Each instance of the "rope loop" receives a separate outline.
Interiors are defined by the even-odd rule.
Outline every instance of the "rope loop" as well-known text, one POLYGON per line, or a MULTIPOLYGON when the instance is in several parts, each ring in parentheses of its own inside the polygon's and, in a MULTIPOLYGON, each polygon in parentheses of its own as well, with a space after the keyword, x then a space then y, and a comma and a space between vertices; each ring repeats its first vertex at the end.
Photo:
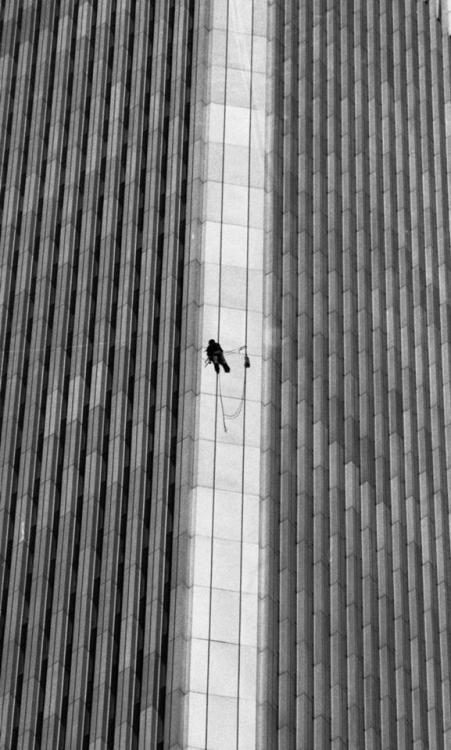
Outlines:
POLYGON ((228 432, 226 423, 226 419, 231 420, 237 419, 240 415, 242 411, 245 399, 246 393, 247 370, 250 366, 250 362, 247 353, 247 346, 245 345, 233 350, 229 350, 224 353, 228 354, 239 353, 241 354, 244 349, 244 369, 245 367, 242 393, 240 398, 238 406, 233 413, 227 413, 225 410, 221 385, 221 378, 219 378, 218 389, 220 399, 224 430, 226 433, 228 432))

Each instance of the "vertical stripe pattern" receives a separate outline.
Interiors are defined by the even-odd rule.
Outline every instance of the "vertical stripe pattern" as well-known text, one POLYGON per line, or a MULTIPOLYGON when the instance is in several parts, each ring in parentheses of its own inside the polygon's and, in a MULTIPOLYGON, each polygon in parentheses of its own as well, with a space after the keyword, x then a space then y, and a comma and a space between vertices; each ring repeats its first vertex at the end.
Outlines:
POLYGON ((451 745, 451 21, 451 0, 210 0, 0 0, 0 748, 64 748, 336 750, 448 749, 451 745), (213 335, 223 344, 231 373, 203 368, 202 350, 213 335))
POLYGON ((1 79, 0 390, 0 532, 1 536, 0 747, 162 747, 165 723, 173 528, 179 396, 194 12, 194 2, 128 2, 5 0, 1 13, 1 79))
POLYGON ((451 742, 449 714, 450 552, 449 352, 450 246, 450 40, 442 4, 412 0, 344 3, 322 0, 313 4, 276 1, 272 4, 268 83, 271 96, 271 155, 267 178, 265 322, 262 478, 258 746, 268 748, 447 748, 451 742))

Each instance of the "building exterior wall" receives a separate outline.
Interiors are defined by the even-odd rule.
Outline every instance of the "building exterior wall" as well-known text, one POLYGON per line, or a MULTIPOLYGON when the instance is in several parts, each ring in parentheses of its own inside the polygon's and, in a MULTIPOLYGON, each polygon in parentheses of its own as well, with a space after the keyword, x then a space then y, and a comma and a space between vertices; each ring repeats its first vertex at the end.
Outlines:
POLYGON ((194 306, 188 325, 186 347, 192 346, 189 368, 198 375, 186 396, 181 453, 191 466, 189 478, 182 473, 179 500, 178 552, 176 559, 182 572, 173 598, 174 638, 171 703, 168 739, 170 748, 250 748, 256 743, 256 691, 258 594, 261 373, 265 175, 266 38, 267 10, 265 1, 220 0, 198 9, 204 21, 201 42, 207 64, 205 79, 199 82, 193 162, 198 183, 198 203, 192 205, 192 213, 189 263, 194 272, 187 280, 187 303, 194 306), (214 338, 221 342, 232 373, 217 376, 212 367, 203 368, 200 344, 214 338), (252 367, 244 368, 246 345, 252 367))
POLYGON ((450 335, 451 48, 445 0, 317 0, 313 3, 290 0, 51 0, 2 0, 0 27, 0 747, 206 749, 451 748, 451 342, 450 335), (203 365, 203 349, 210 337, 221 342, 232 370, 228 376, 203 365))
POLYGON ((195 2, 89 2, 27 2, 2 2, 2 126, 1 345, 1 513, 2 637, 0 747, 163 747, 179 392, 186 209, 189 176, 190 98, 195 2))
POLYGON ((272 399, 263 405, 262 432, 269 449, 262 452, 262 574, 258 746, 292 748, 444 748, 450 745, 450 409, 449 309, 450 291, 450 40, 446 27, 436 19, 436 4, 420 2, 325 2, 313 3, 275 2, 272 7, 274 135, 271 215, 267 215, 268 231, 265 273, 272 279, 264 305, 268 334, 265 339, 263 379, 272 399))

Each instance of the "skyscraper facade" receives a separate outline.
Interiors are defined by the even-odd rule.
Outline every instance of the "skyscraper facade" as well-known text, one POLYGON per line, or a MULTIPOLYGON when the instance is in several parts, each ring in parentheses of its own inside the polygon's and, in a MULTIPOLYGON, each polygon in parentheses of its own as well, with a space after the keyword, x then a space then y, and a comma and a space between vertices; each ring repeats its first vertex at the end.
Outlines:
POLYGON ((448 749, 451 745, 451 26, 445 2, 418 0, 50 0, 1 0, 0 31, 0 732, 0 748, 141 748, 197 750, 448 749), (210 338, 220 342, 232 371, 216 373, 203 352, 210 338))

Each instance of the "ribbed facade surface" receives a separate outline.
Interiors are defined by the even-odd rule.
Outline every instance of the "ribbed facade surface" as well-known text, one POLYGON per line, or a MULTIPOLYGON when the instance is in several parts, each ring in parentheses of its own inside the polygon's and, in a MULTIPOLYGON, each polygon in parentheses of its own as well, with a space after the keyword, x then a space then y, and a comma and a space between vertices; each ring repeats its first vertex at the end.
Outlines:
POLYGON ((0 748, 207 750, 449 750, 451 737, 451 8, 443 0, 0 0, 0 748), (210 337, 220 341, 232 370, 229 375, 204 366, 204 349, 210 337))
POLYGON ((1 9, 1 235, 0 270, 1 582, 0 747, 5 748, 163 747, 176 460, 186 211, 189 197, 190 90, 196 73, 193 54, 194 2, 174 0, 117 2, 113 0, 6 0, 1 9))
POLYGON ((450 545, 451 475, 451 245, 450 241, 451 135, 451 47, 447 27, 436 18, 437 3, 407 0, 299 3, 279 1, 272 4, 272 172, 269 183, 265 271, 271 278, 265 299, 267 336, 264 352, 262 527, 262 554, 259 718, 260 746, 275 748, 450 749, 451 745, 451 568, 450 545))

